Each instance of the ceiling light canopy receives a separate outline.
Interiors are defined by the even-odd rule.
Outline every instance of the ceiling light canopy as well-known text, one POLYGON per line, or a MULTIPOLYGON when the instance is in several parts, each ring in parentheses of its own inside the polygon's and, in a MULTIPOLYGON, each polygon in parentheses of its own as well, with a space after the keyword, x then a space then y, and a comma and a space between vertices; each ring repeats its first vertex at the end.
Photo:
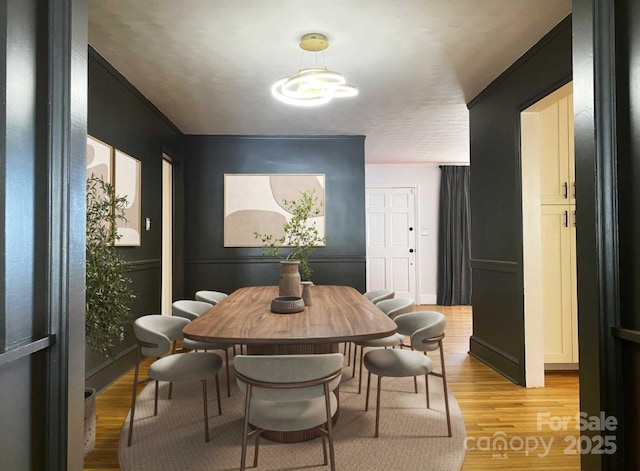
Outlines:
POLYGON ((303 36, 299 45, 302 50, 315 53, 316 67, 300 68, 297 74, 281 78, 273 84, 271 90, 274 97, 285 103, 297 106, 316 106, 328 103, 334 98, 350 97, 358 95, 358 91, 355 86, 347 84, 345 79, 340 73, 327 70, 325 63, 323 67, 318 66, 318 54, 328 48, 329 44, 326 36, 318 33, 311 33, 303 36))

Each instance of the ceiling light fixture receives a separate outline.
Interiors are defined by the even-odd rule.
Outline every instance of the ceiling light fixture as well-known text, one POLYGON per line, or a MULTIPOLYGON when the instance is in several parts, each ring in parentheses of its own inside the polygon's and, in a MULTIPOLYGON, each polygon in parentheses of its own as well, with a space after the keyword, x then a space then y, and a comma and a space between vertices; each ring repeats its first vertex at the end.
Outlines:
POLYGON ((327 70, 323 55, 323 67, 318 66, 318 54, 328 48, 329 44, 325 35, 317 33, 311 33, 303 36, 299 45, 302 50, 315 53, 316 62, 315 67, 300 68, 297 74, 281 78, 273 84, 271 90, 274 97, 285 103, 298 106, 316 106, 328 103, 334 98, 349 97, 355 96, 359 93, 355 86, 347 84, 345 79, 340 73, 327 70))

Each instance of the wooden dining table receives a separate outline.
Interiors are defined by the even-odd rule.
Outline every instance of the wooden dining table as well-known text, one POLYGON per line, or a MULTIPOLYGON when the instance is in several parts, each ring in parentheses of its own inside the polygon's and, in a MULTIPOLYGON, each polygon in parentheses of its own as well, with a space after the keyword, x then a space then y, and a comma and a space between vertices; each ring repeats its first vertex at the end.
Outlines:
MULTIPOLYGON (((338 352, 340 343, 382 338, 394 334, 398 328, 394 322, 353 287, 330 285, 311 286, 312 305, 306 306, 302 312, 287 314, 273 313, 270 308, 272 299, 278 295, 278 286, 256 286, 240 288, 183 328, 184 337, 199 341, 217 343, 221 342, 246 345, 248 354, 317 354, 338 352)), ((317 436, 307 431, 297 432, 269 432, 265 437, 273 440, 291 442, 307 440, 317 436)))
POLYGON ((270 310, 271 300, 278 295, 278 286, 257 286, 240 288, 187 325, 183 331, 185 338, 207 342, 221 342, 247 345, 248 354, 337 353, 340 342, 360 341, 386 337, 396 332, 396 324, 358 291, 349 286, 319 285, 312 287, 312 306, 306 306, 302 312, 290 314, 278 314, 270 310))

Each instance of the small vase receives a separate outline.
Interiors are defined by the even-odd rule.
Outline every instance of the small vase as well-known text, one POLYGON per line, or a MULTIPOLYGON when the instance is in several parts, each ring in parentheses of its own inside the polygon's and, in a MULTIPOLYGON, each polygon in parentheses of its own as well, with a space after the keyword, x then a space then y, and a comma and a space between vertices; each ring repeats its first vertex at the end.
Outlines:
POLYGON ((312 306, 311 286, 313 286, 313 282, 309 281, 303 281, 302 283, 301 281, 302 288, 302 292, 301 296, 304 302, 305 306, 312 306))
POLYGON ((84 408, 84 457, 88 456, 93 450, 95 446, 96 432, 96 401, 95 403, 96 391, 92 388, 85 388, 84 397, 85 395, 84 408))
POLYGON ((300 282, 301 280, 299 272, 299 266, 300 262, 297 260, 291 260, 287 261, 280 261, 281 267, 279 286, 279 296, 300 296, 300 282))

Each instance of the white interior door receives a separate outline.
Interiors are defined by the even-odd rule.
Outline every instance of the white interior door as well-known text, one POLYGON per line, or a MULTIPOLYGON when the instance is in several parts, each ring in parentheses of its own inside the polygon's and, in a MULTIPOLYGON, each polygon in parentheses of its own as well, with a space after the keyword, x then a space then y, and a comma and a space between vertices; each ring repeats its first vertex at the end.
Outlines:
POLYGON ((416 300, 416 269, 415 188, 409 187, 378 188, 369 186, 366 190, 367 232, 367 290, 384 289, 391 289, 395 291, 397 297, 407 297, 416 300))

